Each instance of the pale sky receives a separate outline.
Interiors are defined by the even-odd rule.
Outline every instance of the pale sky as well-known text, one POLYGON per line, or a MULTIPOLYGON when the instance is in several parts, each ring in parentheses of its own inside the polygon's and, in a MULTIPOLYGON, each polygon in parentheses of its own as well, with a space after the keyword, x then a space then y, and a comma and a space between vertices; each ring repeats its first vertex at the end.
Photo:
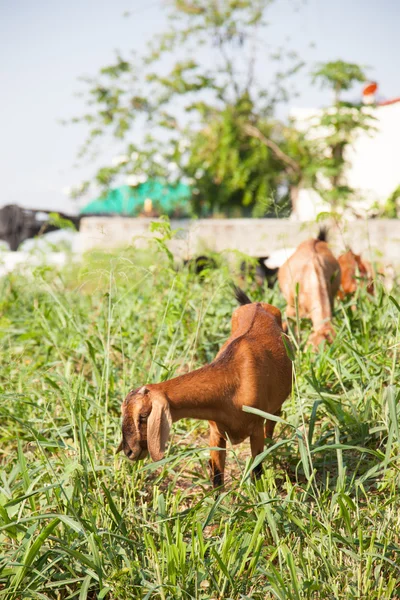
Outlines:
MULTIPOLYGON (((30 207, 77 212, 79 206, 63 194, 63 189, 77 184, 94 172, 94 166, 81 159, 77 168, 77 152, 85 137, 84 126, 61 126, 58 121, 84 113, 84 100, 75 95, 84 88, 77 78, 83 75, 95 75, 99 68, 112 62, 117 49, 126 54, 133 49, 141 53, 152 36, 165 28, 164 0, 72 0, 61 2, 57 0, 0 0, 0 170, 1 176, 0 205, 15 203, 30 207), (132 13, 128 19, 122 15, 127 9, 132 13)), ((316 107, 328 102, 329 95, 311 86, 308 74, 315 62, 341 59, 370 66, 370 78, 378 81, 380 95, 388 99, 400 96, 400 81, 398 62, 400 55, 400 2, 396 0, 367 1, 363 0, 305 0, 296 13, 290 0, 277 0, 270 13, 272 43, 278 43, 290 36, 291 44, 310 65, 297 80, 302 94, 292 105, 304 107, 316 107), (315 42, 315 48, 309 48, 309 42, 315 42)), ((358 90, 353 90, 352 97, 357 98, 358 90)))

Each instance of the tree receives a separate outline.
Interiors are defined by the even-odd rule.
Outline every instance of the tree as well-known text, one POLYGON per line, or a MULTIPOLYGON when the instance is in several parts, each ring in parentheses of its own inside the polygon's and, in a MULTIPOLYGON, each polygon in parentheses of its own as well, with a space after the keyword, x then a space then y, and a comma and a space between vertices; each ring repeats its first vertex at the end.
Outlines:
POLYGON ((299 172, 299 166, 283 149, 282 127, 274 119, 256 118, 253 104, 247 93, 234 105, 228 105, 215 116, 208 125, 193 136, 188 159, 182 170, 196 181, 196 194, 193 202, 196 214, 208 214, 212 211, 230 216, 238 216, 242 214, 251 214, 257 217, 279 214, 284 217, 288 212, 287 198, 280 188, 286 186, 289 175, 299 172))
POLYGON ((355 191, 347 185, 345 175, 346 163, 346 149, 353 141, 358 131, 373 131, 373 118, 361 103, 356 104, 342 101, 342 92, 351 89, 354 84, 366 80, 365 72, 359 65, 340 61, 321 63, 312 75, 313 82, 333 90, 333 105, 322 111, 314 130, 324 133, 318 135, 315 144, 314 156, 321 156, 319 171, 330 183, 329 188, 320 185, 319 190, 335 210, 340 206, 345 206, 353 195, 355 191))
POLYGON ((312 79, 314 83, 319 83, 323 88, 326 87, 333 90, 334 94, 334 103, 337 107, 340 105, 342 92, 351 89, 356 82, 362 82, 366 81, 366 77, 362 68, 358 65, 354 63, 349 63, 341 60, 322 63, 320 63, 318 68, 312 73, 312 79))
POLYGON ((134 175, 137 181, 144 177, 161 177, 172 181, 186 176, 195 182, 194 208, 204 213, 217 212, 232 214, 243 209, 260 216, 266 212, 266 200, 278 205, 285 197, 288 178, 299 178, 300 166, 286 153, 287 131, 273 118, 276 104, 288 99, 290 78, 302 65, 296 54, 283 48, 269 49, 266 43, 268 28, 265 17, 272 0, 176 0, 169 4, 170 28, 153 42, 146 56, 128 60, 119 55, 113 64, 103 68, 96 79, 87 79, 90 110, 84 116, 73 120, 87 122, 90 131, 82 152, 88 152, 97 141, 108 135, 122 143, 123 151, 117 161, 100 169, 96 175, 96 181, 106 188, 122 174, 134 175), (270 85, 259 85, 260 64, 265 74, 267 62, 271 69, 270 85))

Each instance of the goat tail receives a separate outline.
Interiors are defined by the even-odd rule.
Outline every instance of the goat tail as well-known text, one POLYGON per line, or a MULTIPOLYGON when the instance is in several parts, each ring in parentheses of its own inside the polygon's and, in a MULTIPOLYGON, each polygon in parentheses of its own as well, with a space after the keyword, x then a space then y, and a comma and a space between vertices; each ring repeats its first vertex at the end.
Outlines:
POLYGON ((237 286, 233 284, 232 285, 235 297, 238 303, 241 305, 251 304, 252 302, 242 289, 237 286))
POLYGON ((317 238, 317 240, 325 242, 327 242, 328 238, 328 227, 326 226, 320 226, 317 238))

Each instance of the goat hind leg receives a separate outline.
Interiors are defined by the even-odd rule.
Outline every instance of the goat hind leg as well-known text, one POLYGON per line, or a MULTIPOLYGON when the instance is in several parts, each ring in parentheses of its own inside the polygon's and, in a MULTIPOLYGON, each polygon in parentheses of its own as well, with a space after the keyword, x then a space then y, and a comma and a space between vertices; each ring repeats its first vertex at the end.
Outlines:
POLYGON ((212 484, 214 488, 222 487, 224 483, 224 474, 226 455, 226 440, 222 437, 215 422, 209 422, 210 428, 210 436, 209 441, 210 447, 218 447, 222 450, 210 450, 210 459, 209 464, 212 484))
MULTIPOLYGON (((253 459, 257 456, 263 451, 264 447, 264 434, 262 425, 259 425, 250 437, 250 442, 252 455, 253 459)), ((251 475, 253 479, 259 479, 262 474, 262 463, 259 463, 253 470, 251 475)))
MULTIPOLYGON (((265 438, 268 440, 266 445, 273 445, 272 437, 276 425, 276 421, 266 419, 268 420, 265 421, 264 430, 265 438)), ((274 413, 275 416, 279 417, 281 414, 281 410, 279 410, 274 413)))

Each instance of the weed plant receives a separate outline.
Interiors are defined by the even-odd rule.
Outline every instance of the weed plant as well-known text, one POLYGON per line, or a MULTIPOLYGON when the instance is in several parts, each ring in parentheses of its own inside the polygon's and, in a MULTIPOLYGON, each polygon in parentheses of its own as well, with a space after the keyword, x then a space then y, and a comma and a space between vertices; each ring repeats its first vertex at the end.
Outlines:
MULTIPOLYGON (((114 452, 120 440, 120 404, 127 392, 141 384, 163 380, 210 362, 229 334, 231 313, 235 306, 227 267, 206 271, 199 277, 185 269, 176 270, 162 249, 147 256, 131 249, 117 253, 93 253, 80 265, 58 270, 41 267, 28 273, 14 273, 0 280, 0 597, 9 600, 26 599, 242 599, 384 599, 400 597, 399 335, 400 297, 395 289, 390 296, 378 282, 374 298, 359 290, 354 300, 336 304, 334 320, 337 340, 314 353, 305 346, 310 324, 301 323, 301 339, 295 343, 293 395, 286 401, 272 444, 265 449, 263 477, 254 485, 250 480, 252 464, 247 443, 228 449, 226 491, 215 497, 208 476, 207 423, 186 420, 175 423, 165 459, 159 463, 143 462, 132 464, 114 452)), ((279 289, 256 289, 248 283, 249 294, 285 309, 279 289)))

